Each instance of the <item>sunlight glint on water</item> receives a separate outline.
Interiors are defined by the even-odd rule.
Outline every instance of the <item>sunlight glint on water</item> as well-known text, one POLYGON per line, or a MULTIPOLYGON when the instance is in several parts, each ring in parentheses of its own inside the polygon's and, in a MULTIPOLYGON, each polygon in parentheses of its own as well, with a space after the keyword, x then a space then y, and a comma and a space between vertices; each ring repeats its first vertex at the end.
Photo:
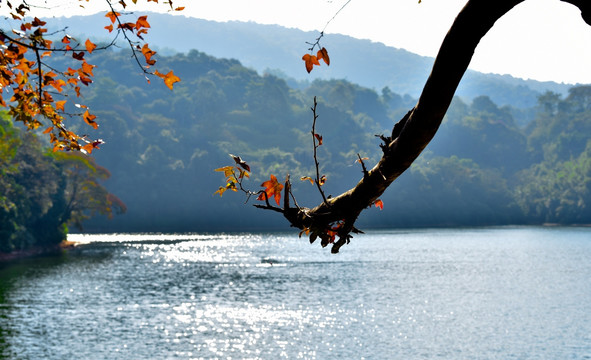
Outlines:
POLYGON ((202 358, 261 359, 405 359, 424 358, 515 359, 530 358, 591 359, 591 261, 591 229, 502 228, 475 230, 435 230, 379 232, 357 237, 336 256, 291 234, 202 235, 194 234, 136 234, 73 236, 69 239, 83 243, 63 258, 38 260, 23 268, 18 275, 3 276, 0 310, 0 357, 26 359, 62 359, 67 358, 106 359, 155 358, 178 359, 202 358))

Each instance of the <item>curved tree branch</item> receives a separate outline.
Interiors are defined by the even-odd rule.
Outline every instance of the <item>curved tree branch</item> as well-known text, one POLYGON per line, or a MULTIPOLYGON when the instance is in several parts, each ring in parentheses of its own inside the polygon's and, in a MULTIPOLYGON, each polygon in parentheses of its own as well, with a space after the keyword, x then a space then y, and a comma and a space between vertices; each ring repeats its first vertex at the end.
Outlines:
MULTIPOLYGON (((354 188, 311 209, 284 209, 284 215, 292 225, 301 229, 327 229, 337 221, 343 222, 338 231, 339 241, 333 245, 332 252, 338 252, 339 248, 350 239, 350 232, 355 232, 354 223, 361 212, 375 202, 392 182, 406 170, 420 154, 436 133, 451 102, 458 85, 468 67, 478 43, 502 16, 524 0, 469 0, 457 17, 443 41, 432 70, 416 106, 395 126, 391 137, 381 137, 386 143, 382 145, 384 153, 381 159, 359 182, 354 188)), ((591 0, 561 0, 579 7, 584 20, 591 25, 591 0)))

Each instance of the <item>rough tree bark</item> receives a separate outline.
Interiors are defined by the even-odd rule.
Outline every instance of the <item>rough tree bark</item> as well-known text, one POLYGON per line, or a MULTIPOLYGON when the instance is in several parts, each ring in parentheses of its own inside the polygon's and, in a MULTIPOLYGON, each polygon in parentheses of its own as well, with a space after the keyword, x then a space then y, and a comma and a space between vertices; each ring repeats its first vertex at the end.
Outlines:
MULTIPOLYGON (((284 208, 280 211, 292 226, 312 232, 311 241, 318 237, 323 238, 323 245, 327 245, 328 233, 335 221, 341 224, 335 232, 339 239, 332 244, 332 253, 338 252, 340 247, 349 241, 351 232, 356 232, 354 224, 360 213, 374 203, 394 180, 400 176, 414 161, 435 135, 450 104, 459 83, 468 67, 478 43, 494 25, 496 21, 523 0, 469 0, 457 17, 443 41, 432 70, 416 105, 406 116, 395 125, 391 136, 382 137, 383 157, 371 170, 364 173, 363 177, 355 187, 337 197, 324 201, 313 209, 289 207, 289 182, 286 183, 284 208)), ((591 0, 562 0, 578 7, 585 22, 591 26, 591 0)))

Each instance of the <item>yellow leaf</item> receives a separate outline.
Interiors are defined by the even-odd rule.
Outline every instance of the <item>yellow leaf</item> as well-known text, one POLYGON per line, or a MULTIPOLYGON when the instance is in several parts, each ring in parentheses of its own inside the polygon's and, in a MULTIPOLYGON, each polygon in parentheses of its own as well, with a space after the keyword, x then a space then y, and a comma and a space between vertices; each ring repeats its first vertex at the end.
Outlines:
POLYGON ((227 189, 224 187, 220 186, 218 190, 215 192, 213 193, 215 194, 219 194, 221 198, 223 194, 227 189))
POLYGON ((224 176, 229 177, 234 175, 234 167, 232 166, 226 166, 221 168, 215 169, 216 172, 224 172, 224 176))
POLYGON ((312 185, 314 184, 314 180, 310 177, 308 176, 304 176, 299 179, 303 181, 309 180, 312 185))
POLYGON ((173 84, 180 81, 180 78, 174 75, 172 69, 169 73, 165 74, 161 73, 157 70, 153 73, 157 76, 163 79, 167 87, 171 90, 173 90, 173 84))

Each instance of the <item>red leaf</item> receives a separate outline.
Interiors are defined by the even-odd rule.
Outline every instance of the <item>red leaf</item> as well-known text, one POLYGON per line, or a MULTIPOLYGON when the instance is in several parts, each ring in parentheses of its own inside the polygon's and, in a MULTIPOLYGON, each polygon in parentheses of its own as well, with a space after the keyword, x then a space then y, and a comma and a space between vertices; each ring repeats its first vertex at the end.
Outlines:
POLYGON ((314 135, 315 137, 318 141, 318 146, 319 146, 323 144, 323 139, 321 135, 315 133, 314 135))
POLYGON ((377 207, 381 210, 383 210, 383 201, 379 199, 375 201, 374 204, 377 207))
POLYGON ((73 51, 72 56, 74 59, 82 61, 84 58, 84 51, 83 53, 82 51, 78 53, 74 52, 73 51))
POLYGON ((261 193, 257 199, 263 201, 270 198, 274 197, 275 201, 276 201, 277 205, 280 205, 281 196, 281 192, 284 186, 278 182, 275 176, 271 173, 270 179, 262 183, 261 186, 265 188, 263 193, 261 193))

